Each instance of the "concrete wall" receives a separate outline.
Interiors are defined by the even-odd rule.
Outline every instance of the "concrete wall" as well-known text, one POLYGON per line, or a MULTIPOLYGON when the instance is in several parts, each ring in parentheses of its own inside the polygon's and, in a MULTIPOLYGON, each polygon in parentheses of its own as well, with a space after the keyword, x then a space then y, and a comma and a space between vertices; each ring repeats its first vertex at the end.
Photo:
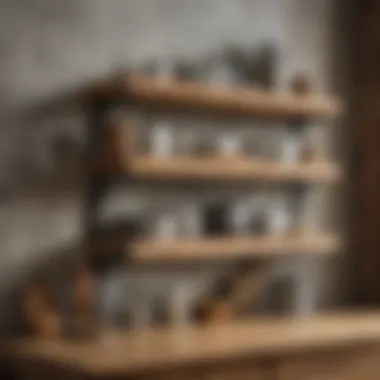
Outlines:
MULTIPOLYGON (((83 111, 69 96, 57 110, 45 110, 42 106, 52 99, 71 91, 90 80, 127 64, 135 65, 151 57, 170 61, 178 57, 196 58, 205 52, 219 48, 226 43, 254 44, 268 39, 276 41, 283 48, 278 83, 283 87, 294 72, 301 70, 311 73, 318 89, 325 91, 334 90, 332 63, 337 48, 334 33, 334 11, 329 0, 74 0, 67 1, 51 0, 2 0, 0 4, 0 156, 0 192, 3 199, 0 204, 0 259, 1 289, 6 294, 39 260, 52 261, 66 246, 74 257, 76 242, 80 240, 82 195, 80 159, 83 142, 83 111), (75 144, 64 164, 54 152, 53 144, 57 136, 69 136, 75 144)), ((133 202, 123 195, 118 202, 122 205, 133 202)), ((293 268, 293 261, 285 266, 293 268)))

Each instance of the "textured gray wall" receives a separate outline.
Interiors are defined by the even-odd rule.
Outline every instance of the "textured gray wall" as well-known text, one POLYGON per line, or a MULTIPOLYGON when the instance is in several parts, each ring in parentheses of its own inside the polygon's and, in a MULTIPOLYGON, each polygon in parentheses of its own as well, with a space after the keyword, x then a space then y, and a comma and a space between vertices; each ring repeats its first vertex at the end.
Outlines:
MULTIPOLYGON (((284 86, 292 74, 298 70, 310 72, 319 90, 334 90, 331 71, 333 56, 335 50, 333 9, 329 0, 70 0, 2 0, 0 4, 0 130, 0 188, 5 200, 0 203, 0 241, 2 290, 6 292, 19 279, 40 259, 49 260, 66 246, 71 247, 80 238, 81 224, 80 215, 82 194, 80 182, 80 153, 83 140, 83 113, 75 104, 57 111, 34 112, 37 106, 42 105, 50 99, 72 90, 81 84, 126 64, 137 64, 145 59, 154 57, 169 61, 179 56, 195 58, 208 51, 220 48, 225 43, 236 42, 249 45, 270 39, 277 41, 283 50, 278 78, 279 86, 284 86), (65 165, 53 155, 52 142, 56 135, 69 135, 78 143, 65 165)), ((126 205, 125 196, 118 203, 126 205)))

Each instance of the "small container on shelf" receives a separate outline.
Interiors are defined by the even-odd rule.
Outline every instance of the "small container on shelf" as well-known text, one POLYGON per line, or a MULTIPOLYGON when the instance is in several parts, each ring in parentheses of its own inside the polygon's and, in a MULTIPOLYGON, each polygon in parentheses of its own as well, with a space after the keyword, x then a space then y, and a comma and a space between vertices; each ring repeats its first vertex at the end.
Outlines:
POLYGON ((146 237, 159 240, 164 239, 174 239, 178 236, 179 232, 178 216, 177 213, 171 210, 161 210, 154 213, 150 214, 146 216, 147 221, 147 227, 145 233, 146 237))
POLYGON ((221 54, 216 54, 206 58, 204 64, 205 69, 203 75, 205 82, 218 85, 229 86, 237 82, 237 78, 236 74, 226 58, 221 54))
MULTIPOLYGON (((269 146, 268 141, 272 139, 270 133, 272 130, 272 128, 266 128, 263 124, 263 122, 254 122, 250 121, 243 124, 241 124, 242 128, 239 133, 241 140, 241 148, 242 154, 245 159, 258 160, 265 160, 268 154, 268 150, 273 150, 273 147, 269 146)), ((270 143, 273 144, 273 141, 270 143)))
POLYGON ((175 143, 174 138, 174 133, 173 129, 172 122, 168 120, 162 120, 160 119, 153 122, 150 128, 149 135, 149 154, 158 157, 169 157, 173 155, 175 143))
POLYGON ((197 157, 206 158, 212 157, 216 155, 217 149, 214 142, 210 139, 208 139, 203 136, 196 142, 195 154, 197 157))
POLYGON ((230 226, 229 217, 230 205, 225 202, 213 202, 212 204, 205 206, 204 211, 204 229, 206 235, 215 236, 220 236, 225 235, 230 233, 230 226))
POLYGON ((286 206, 285 200, 280 197, 275 197, 272 202, 270 202, 269 208, 267 214, 267 224, 268 232, 271 236, 275 236, 277 237, 286 235, 289 231, 289 227, 290 219, 288 208, 286 206))
POLYGON ((307 128, 306 134, 303 145, 301 155, 301 160, 306 162, 325 161, 327 156, 323 142, 322 128, 317 125, 312 125, 307 128))
POLYGON ((278 59, 278 48, 274 43, 266 42, 261 44, 258 48, 252 49, 248 49, 236 46, 231 46, 226 53, 226 59, 239 83, 261 88, 267 90, 273 89, 276 84, 276 79, 278 59))
POLYGON ((246 159, 250 159, 259 160, 263 158, 263 155, 262 150, 259 144, 252 141, 246 140, 245 139, 242 145, 242 153, 246 159))
POLYGON ((302 96, 311 95, 314 91, 314 87, 312 81, 310 77, 307 73, 299 72, 292 77, 292 78, 290 82, 290 87, 293 92, 297 95, 302 96))
POLYGON ((130 308, 130 327, 137 330, 149 328, 153 322, 153 313, 152 306, 148 299, 142 294, 137 294, 135 298, 132 302, 130 308))
POLYGON ((174 64, 170 61, 166 59, 149 59, 143 62, 136 68, 138 73, 150 77, 154 77, 171 78, 174 76, 175 69, 174 68, 174 64))
POLYGON ((232 203, 230 208, 230 212, 228 216, 229 229, 232 234, 236 235, 248 235, 251 233, 250 228, 250 224, 253 215, 255 211, 251 202, 247 199, 241 199, 237 201, 232 203))
POLYGON ((176 155, 181 156, 191 156, 189 157, 196 156, 199 143, 199 138, 194 130, 186 126, 178 130, 176 134, 176 155))
POLYGON ((202 79, 203 73, 202 67, 198 64, 197 63, 183 60, 176 62, 174 66, 174 75, 176 79, 183 81, 199 81, 202 79))
POLYGON ((294 298, 295 283, 290 277, 286 276, 280 276, 274 280, 268 285, 267 300, 266 311, 271 314, 278 315, 289 315, 294 312, 293 308, 294 298))
POLYGON ((155 326, 160 326, 167 325, 170 321, 169 310, 167 296, 161 295, 156 295, 152 301, 152 324, 155 326))
POLYGON ((268 232, 268 225, 266 216, 264 211, 263 210, 259 210, 253 215, 252 216, 249 226, 250 234, 254 236, 262 236, 267 234, 268 232))
POLYGON ((241 47, 233 45, 229 47, 224 51, 224 59, 225 63, 229 70, 233 83, 240 85, 246 84, 249 79, 247 75, 247 71, 251 66, 251 62, 246 50, 241 47))
POLYGON ((201 212, 200 208, 196 205, 191 204, 189 205, 183 206, 179 212, 179 235, 190 238, 196 238, 201 236, 203 232, 203 226, 201 212))
POLYGON ((236 157, 241 156, 242 148, 242 141, 240 135, 232 132, 228 133, 225 132, 218 135, 217 140, 219 155, 223 157, 236 157))
POLYGON ((194 291, 192 288, 191 284, 186 281, 181 281, 173 286, 172 285, 169 303, 169 309, 170 319, 172 324, 181 326, 187 325, 192 322, 193 315, 192 315, 194 299, 194 291))
POLYGON ((301 158, 302 150, 302 144, 299 133, 297 131, 293 131, 289 129, 284 131, 283 138, 281 142, 280 153, 280 159, 281 163, 288 164, 293 164, 299 162, 301 158))
POLYGON ((256 81, 261 88, 268 90, 273 90, 276 86, 277 82, 276 78, 277 74, 279 58, 279 47, 273 43, 268 42, 262 44, 258 50, 256 56, 255 64, 256 68, 256 81))

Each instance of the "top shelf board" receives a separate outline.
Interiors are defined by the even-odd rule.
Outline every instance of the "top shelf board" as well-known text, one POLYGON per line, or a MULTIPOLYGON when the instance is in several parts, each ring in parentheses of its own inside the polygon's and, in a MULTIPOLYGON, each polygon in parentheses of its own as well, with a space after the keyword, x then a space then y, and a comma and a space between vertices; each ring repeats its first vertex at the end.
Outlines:
POLYGON ((182 111, 200 113, 207 113, 222 116, 251 117, 258 116, 263 117, 286 118, 309 117, 336 118, 341 112, 341 104, 337 99, 319 94, 297 95, 290 92, 268 91, 253 89, 246 87, 237 87, 218 85, 211 85, 198 82, 182 82, 177 80, 153 77, 129 76, 125 75, 108 81, 100 82, 91 88, 90 93, 93 97, 105 100, 124 99, 133 104, 144 108, 163 109, 173 111, 182 111))

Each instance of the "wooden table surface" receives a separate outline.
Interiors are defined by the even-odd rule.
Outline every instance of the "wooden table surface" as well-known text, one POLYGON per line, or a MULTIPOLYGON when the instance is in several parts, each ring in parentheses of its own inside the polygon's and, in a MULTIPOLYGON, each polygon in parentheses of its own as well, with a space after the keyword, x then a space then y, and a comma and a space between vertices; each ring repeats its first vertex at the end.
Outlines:
POLYGON ((21 363, 25 360, 42 362, 57 363, 93 375, 120 373, 132 373, 140 370, 153 369, 178 365, 232 358, 250 355, 259 357, 292 353, 309 349, 336 347, 364 343, 380 343, 380 311, 370 313, 340 313, 303 318, 268 318, 236 322, 223 325, 180 327, 141 331, 105 333, 92 342, 74 342, 59 340, 24 339, 11 341, 6 347, 7 355, 21 363))

